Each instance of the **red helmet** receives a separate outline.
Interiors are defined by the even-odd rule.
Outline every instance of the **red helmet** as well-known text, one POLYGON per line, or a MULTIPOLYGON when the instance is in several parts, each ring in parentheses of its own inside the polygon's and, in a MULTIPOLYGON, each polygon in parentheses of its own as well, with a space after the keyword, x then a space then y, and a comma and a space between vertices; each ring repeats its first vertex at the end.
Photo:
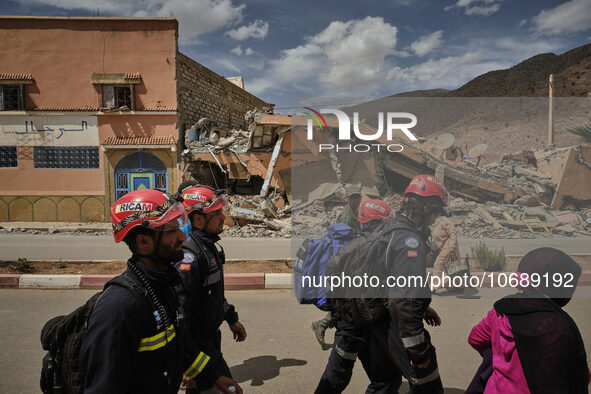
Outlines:
POLYGON ((379 219, 384 222, 388 221, 391 217, 391 208, 387 203, 382 200, 378 199, 370 199, 364 201, 361 205, 358 216, 358 221, 361 223, 365 223, 375 219, 379 219))
POLYGON ((123 196, 112 205, 111 209, 111 213, 114 239, 117 243, 122 241, 130 230, 138 225, 158 231, 166 231, 181 227, 188 222, 187 214, 182 204, 169 195, 160 191, 152 189, 144 189, 131 192, 123 196))
POLYGON ((226 206, 227 202, 224 194, 225 190, 216 190, 208 186, 200 185, 186 188, 180 192, 184 200, 183 204, 188 214, 194 211, 201 213, 212 213, 226 206))
POLYGON ((441 198, 444 206, 448 206, 448 193, 444 184, 438 179, 429 175, 422 174, 414 177, 406 189, 404 195, 406 197, 410 194, 414 194, 423 197, 437 196, 441 198))

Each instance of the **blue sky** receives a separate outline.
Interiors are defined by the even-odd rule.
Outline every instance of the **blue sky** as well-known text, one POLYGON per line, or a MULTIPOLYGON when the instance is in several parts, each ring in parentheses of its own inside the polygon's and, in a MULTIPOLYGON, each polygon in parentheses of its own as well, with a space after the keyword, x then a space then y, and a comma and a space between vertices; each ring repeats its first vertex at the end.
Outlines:
POLYGON ((455 89, 475 77, 491 70, 507 68, 537 54, 548 52, 560 53, 591 42, 591 0, 552 1, 548 0, 390 0, 344 1, 190 0, 3 0, 0 5, 0 14, 14 15, 85 16, 174 16, 179 20, 180 30, 179 45, 180 51, 223 76, 244 76, 246 89, 267 101, 276 104, 277 112, 288 113, 297 105, 344 104, 372 99, 410 90, 440 88, 455 89))

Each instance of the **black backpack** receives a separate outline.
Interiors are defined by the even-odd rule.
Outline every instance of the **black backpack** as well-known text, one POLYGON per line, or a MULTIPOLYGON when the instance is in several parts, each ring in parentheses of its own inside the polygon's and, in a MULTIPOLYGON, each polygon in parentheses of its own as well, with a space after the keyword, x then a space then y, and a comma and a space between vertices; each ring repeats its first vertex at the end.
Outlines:
MULTIPOLYGON (((332 257, 327 264, 326 274, 331 276, 344 274, 350 276, 376 275, 381 277, 385 272, 385 262, 387 250, 393 231, 403 229, 415 232, 417 231, 404 223, 386 223, 368 235, 361 235, 339 250, 336 256, 332 257)), ((327 288, 327 293, 331 299, 330 303, 332 311, 336 313, 338 318, 357 326, 369 325, 387 314, 387 300, 383 295, 383 289, 375 289, 367 288, 361 292, 358 288, 353 294, 349 289, 338 288, 330 292, 327 288)))
POLYGON ((140 286, 130 278, 124 275, 119 275, 105 284, 103 291, 94 294, 86 303, 67 315, 57 316, 47 321, 41 332, 41 341, 43 349, 49 351, 43 358, 40 384, 42 392, 48 394, 82 394, 84 387, 84 375, 80 365, 80 353, 82 341, 86 332, 88 319, 97 300, 110 285, 118 285, 126 288, 135 294, 141 294, 140 286))

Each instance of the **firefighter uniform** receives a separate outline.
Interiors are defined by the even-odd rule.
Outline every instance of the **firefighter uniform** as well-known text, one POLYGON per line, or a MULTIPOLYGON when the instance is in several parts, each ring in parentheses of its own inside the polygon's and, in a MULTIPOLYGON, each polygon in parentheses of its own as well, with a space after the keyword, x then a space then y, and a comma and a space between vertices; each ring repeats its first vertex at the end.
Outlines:
MULTIPOLYGON (((221 335, 220 326, 224 320, 230 325, 238 321, 238 316, 233 305, 229 304, 225 298, 224 291, 223 265, 225 261, 225 257, 222 247, 218 248, 217 243, 220 239, 217 235, 206 233, 194 227, 190 238, 183 243, 184 259, 175 265, 183 281, 184 295, 184 305, 188 315, 190 334, 193 340, 210 356, 213 367, 225 376, 231 377, 230 371, 221 351, 221 335)), ((197 380, 197 390, 186 390, 190 393, 206 390, 211 387, 206 380, 202 382, 197 380)))
POLYGON ((179 318, 179 305, 176 288, 179 289, 181 284, 178 273, 171 267, 168 272, 158 272, 147 267, 132 256, 124 274, 137 283, 139 291, 135 294, 128 289, 115 285, 109 286, 99 298, 88 320, 88 327, 81 348, 81 365, 85 375, 85 394, 177 393, 181 382, 182 374, 213 383, 221 374, 210 365, 210 357, 197 349, 190 339, 182 318, 179 318), (154 304, 153 299, 149 293, 154 293, 169 319, 168 327, 164 327, 163 310, 154 304), (149 285, 150 290, 130 267, 131 263, 135 265, 149 285))
POLYGON ((399 281, 399 286, 390 288, 390 293, 388 306, 390 317, 390 326, 388 332, 388 339, 389 351, 400 367, 403 374, 409 381, 411 388, 411 393, 428 393, 432 394, 443 393, 442 385, 437 366, 435 347, 431 344, 429 334, 423 323, 424 312, 431 302, 431 295, 426 282, 426 242, 427 236, 419 231, 414 223, 403 215, 398 215, 393 219, 393 223, 404 223, 411 228, 393 232, 386 257, 386 266, 389 274, 401 278, 406 281, 405 286, 399 281), (428 359, 429 363, 424 369, 415 366, 425 363, 428 359))
POLYGON ((391 359, 386 351, 386 343, 379 340, 387 330, 388 323, 387 316, 368 326, 355 327, 352 323, 342 320, 337 320, 335 325, 336 329, 333 347, 323 374, 314 394, 330 394, 341 393, 349 384, 356 359, 359 358, 370 382, 366 390, 366 394, 382 394, 397 393, 397 389, 401 384, 401 374, 393 364, 391 359))

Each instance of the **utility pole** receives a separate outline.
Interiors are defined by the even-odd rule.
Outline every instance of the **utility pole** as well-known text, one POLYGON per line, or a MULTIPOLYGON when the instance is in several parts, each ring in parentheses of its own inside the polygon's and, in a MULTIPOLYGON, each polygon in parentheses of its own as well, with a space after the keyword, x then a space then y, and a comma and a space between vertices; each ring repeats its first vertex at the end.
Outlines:
POLYGON ((554 144, 554 136, 553 113, 553 74, 550 74, 549 79, 549 107, 548 130, 548 145, 550 145, 554 144))

